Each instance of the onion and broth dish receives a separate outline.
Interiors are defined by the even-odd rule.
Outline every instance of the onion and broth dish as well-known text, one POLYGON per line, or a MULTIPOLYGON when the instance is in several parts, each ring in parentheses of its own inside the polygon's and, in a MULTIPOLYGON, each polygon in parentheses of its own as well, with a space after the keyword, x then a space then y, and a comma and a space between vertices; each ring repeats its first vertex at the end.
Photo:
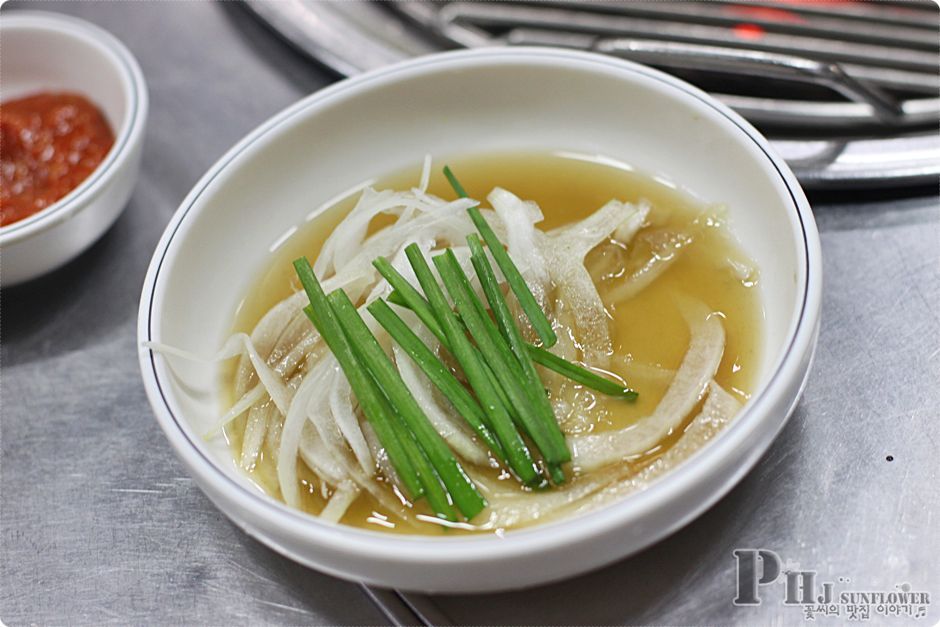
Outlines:
POLYGON ((588 512, 635 492, 684 461, 732 420, 752 389, 760 355, 762 314, 756 269, 734 240, 720 206, 704 206, 664 182, 605 159, 562 153, 505 153, 448 160, 449 169, 424 165, 368 182, 333 202, 284 241, 235 314, 234 333, 219 355, 229 360, 223 374, 230 405, 211 437, 226 436, 238 466, 267 494, 318 518, 362 528, 409 534, 498 533, 588 512))

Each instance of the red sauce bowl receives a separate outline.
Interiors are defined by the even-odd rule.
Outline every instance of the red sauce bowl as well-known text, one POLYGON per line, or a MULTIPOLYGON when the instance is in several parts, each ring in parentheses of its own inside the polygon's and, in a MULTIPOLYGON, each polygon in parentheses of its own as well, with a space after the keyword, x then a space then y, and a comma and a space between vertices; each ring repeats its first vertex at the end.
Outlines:
POLYGON ((67 194, 40 210, 0 227, 0 247, 3 251, 3 263, 0 267, 0 283, 7 287, 35 278, 67 263, 94 243, 115 221, 127 204, 138 175, 148 106, 148 94, 140 67, 128 49, 109 33, 83 20, 46 12, 8 11, 0 25, 0 35, 3 41, 3 54, 0 58, 0 73, 3 77, 3 102, 41 93, 68 93, 81 95, 96 106, 113 135, 113 142, 90 172, 85 172, 67 194))

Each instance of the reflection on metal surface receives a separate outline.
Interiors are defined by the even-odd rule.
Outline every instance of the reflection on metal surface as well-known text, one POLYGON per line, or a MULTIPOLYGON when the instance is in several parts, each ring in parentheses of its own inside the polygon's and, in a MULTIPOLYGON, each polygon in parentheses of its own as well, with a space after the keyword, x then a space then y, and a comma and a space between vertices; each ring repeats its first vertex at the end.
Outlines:
POLYGON ((286 0, 276 3, 249 0, 248 6, 297 47, 342 74, 350 75, 444 48, 501 45, 549 45, 602 52, 659 67, 700 85, 763 129, 782 154, 809 153, 813 158, 791 162, 806 187, 887 187, 934 182, 940 174, 940 109, 936 31, 939 13, 931 2, 905 2, 826 5, 758 0, 744 3, 728 0, 705 2, 615 2, 562 0, 486 2, 329 3, 312 0, 286 0), (819 140, 827 142, 825 151, 815 147, 819 140))
POLYGON ((336 71, 347 76, 413 56, 432 52, 436 48, 409 31, 413 30, 401 21, 389 20, 385 14, 377 11, 371 5, 360 2, 311 2, 303 0, 279 0, 275 2, 250 2, 251 9, 294 45, 336 71))
POLYGON ((380 588, 373 588, 363 585, 364 592, 395 627, 427 626, 446 627, 454 624, 440 610, 429 597, 380 588))
POLYGON ((876 186, 882 173, 891 172, 893 185, 913 185, 923 182, 926 169, 935 177, 940 166, 937 137, 912 135, 893 138, 862 140, 793 141, 779 140, 774 142, 775 148, 789 163, 804 186, 815 188, 849 188, 856 189, 876 186))
POLYGON ((886 123, 896 123, 903 120, 904 114, 897 100, 874 86, 858 80, 845 72, 840 65, 784 54, 734 49, 702 45, 665 42, 637 42, 630 40, 600 40, 592 47, 596 51, 627 58, 646 64, 674 65, 684 69, 725 72, 767 79, 790 80, 826 86, 854 101, 868 106, 875 117, 886 123))
MULTIPOLYGON (((718 94, 718 98, 752 121, 759 120, 772 124, 784 124, 790 121, 799 120, 802 126, 809 128, 828 129, 836 134, 843 129, 848 133, 854 129, 862 128, 873 121, 874 113, 869 105, 852 102, 820 102, 789 100, 776 100, 743 96, 718 94)), ((929 125, 936 127, 936 119, 940 110, 940 99, 912 99, 899 103, 903 113, 900 126, 920 127, 922 136, 936 136, 935 127, 927 131, 922 128, 929 125)), ((878 130, 870 127, 869 130, 878 130)))

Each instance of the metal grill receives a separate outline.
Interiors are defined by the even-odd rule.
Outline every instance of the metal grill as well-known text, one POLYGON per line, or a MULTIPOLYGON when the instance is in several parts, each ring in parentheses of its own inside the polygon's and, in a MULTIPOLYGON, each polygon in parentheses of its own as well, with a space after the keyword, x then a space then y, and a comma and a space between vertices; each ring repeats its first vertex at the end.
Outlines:
POLYGON ((247 6, 294 45, 343 75, 350 75, 413 56, 447 48, 504 45, 548 45, 600 52, 657 67, 706 89, 762 129, 807 187, 894 187, 935 182, 940 174, 940 38, 940 8, 930 0, 854 2, 850 0, 710 0, 706 2, 561 0, 482 2, 319 2, 315 0, 250 1, 247 6))

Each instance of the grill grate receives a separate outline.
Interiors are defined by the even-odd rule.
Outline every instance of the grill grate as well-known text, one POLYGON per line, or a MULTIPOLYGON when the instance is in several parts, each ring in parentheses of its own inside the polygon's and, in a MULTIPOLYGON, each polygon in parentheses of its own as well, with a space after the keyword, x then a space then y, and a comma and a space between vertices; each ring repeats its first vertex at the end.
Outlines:
POLYGON ((805 187, 887 187, 934 182, 940 174, 940 81, 937 74, 940 67, 940 9, 932 1, 856 2, 849 0, 795 0, 611 2, 589 0, 402 2, 383 3, 249 0, 248 6, 292 43, 338 72, 349 75, 406 58, 446 48, 503 45, 551 45, 605 53, 657 67, 708 90, 763 130, 794 168, 805 187))

